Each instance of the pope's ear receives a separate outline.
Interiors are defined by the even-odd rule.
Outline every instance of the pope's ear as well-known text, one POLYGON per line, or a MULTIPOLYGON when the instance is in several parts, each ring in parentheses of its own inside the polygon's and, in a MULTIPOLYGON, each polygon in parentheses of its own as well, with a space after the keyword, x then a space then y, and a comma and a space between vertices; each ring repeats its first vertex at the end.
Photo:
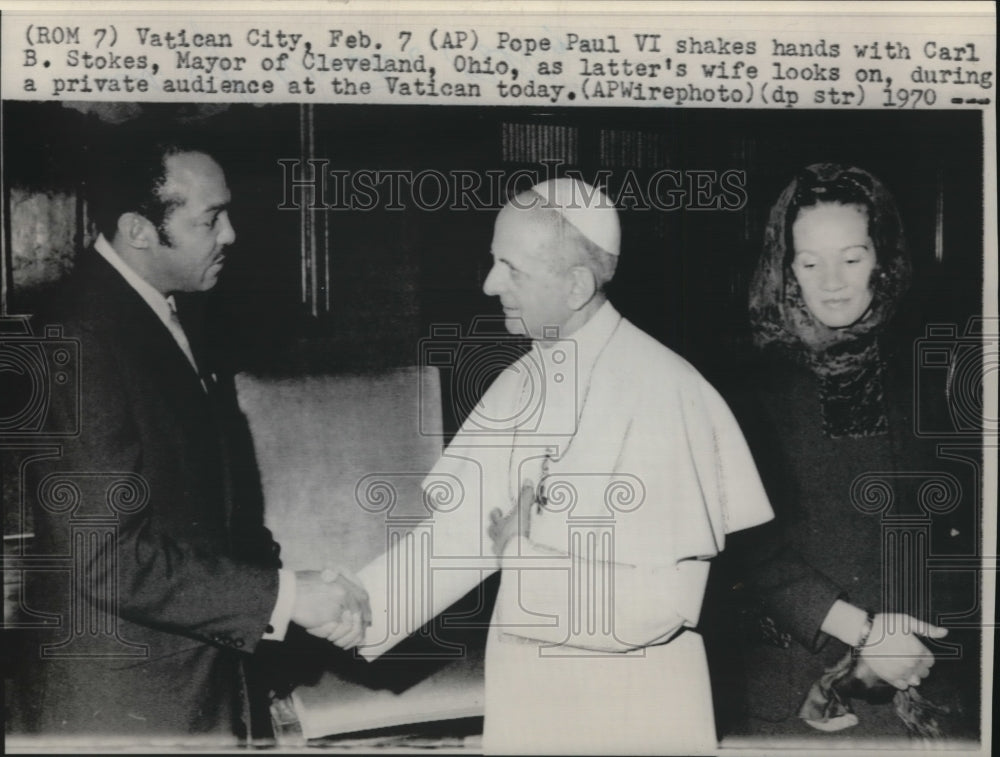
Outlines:
POLYGON ((130 247, 141 249, 145 249, 154 245, 156 234, 156 230, 152 223, 141 214, 134 212, 126 212, 119 217, 117 227, 118 237, 130 247))
POLYGON ((569 271, 570 279, 569 306, 574 310, 578 310, 584 307, 594 296, 597 291, 597 283, 593 272, 585 266, 579 265, 574 267, 569 271))

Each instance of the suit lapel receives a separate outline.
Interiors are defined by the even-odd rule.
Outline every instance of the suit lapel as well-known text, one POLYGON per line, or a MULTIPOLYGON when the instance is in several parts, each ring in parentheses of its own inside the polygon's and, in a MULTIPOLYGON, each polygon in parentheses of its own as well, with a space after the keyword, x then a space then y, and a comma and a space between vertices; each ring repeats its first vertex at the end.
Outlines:
POLYGON ((82 276, 89 281, 82 283, 83 290, 94 294, 96 307, 102 308, 99 316, 113 320, 111 327, 120 334, 125 341, 122 347, 133 351, 163 372, 165 395, 169 396, 181 389, 195 388, 202 394, 200 379, 168 328, 139 294, 106 260, 93 250, 88 250, 81 262, 82 276))
MULTIPOLYGON (((225 403, 226 393, 213 385, 207 393, 197 373, 167 327, 145 301, 111 265, 95 251, 89 250, 83 254, 77 272, 81 279, 78 291, 88 292, 92 299, 90 305, 94 319, 103 321, 110 333, 116 334, 122 353, 141 363, 140 371, 157 396, 143 397, 141 401, 161 404, 170 409, 179 427, 193 429, 187 433, 211 434, 216 440, 222 465, 222 487, 227 531, 232 519, 232 467, 226 434, 227 427, 225 403)), ((196 361, 202 355, 195 351, 196 361)))

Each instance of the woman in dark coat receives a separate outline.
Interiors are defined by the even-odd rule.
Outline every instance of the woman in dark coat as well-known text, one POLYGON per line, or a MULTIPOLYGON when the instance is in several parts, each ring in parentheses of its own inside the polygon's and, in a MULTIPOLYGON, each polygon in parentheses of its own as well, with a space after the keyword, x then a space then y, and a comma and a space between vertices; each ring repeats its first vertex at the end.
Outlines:
POLYGON ((819 731, 864 735, 976 736, 977 661, 975 634, 943 628, 942 613, 959 613, 971 603, 956 572, 933 575, 927 557, 956 552, 957 541, 975 536, 955 528, 955 517, 975 506, 968 465, 936 456, 935 441, 915 435, 914 417, 917 400, 944 407, 944 386, 914 388, 913 341, 900 338, 894 316, 911 280, 911 269, 898 212, 888 191, 874 176, 860 169, 822 163, 805 168, 782 193, 771 212, 762 253, 750 286, 750 317, 761 364, 742 374, 740 392, 729 397, 754 453, 777 516, 774 526, 760 529, 732 551, 745 555, 741 571, 730 583, 729 603, 738 597, 755 638, 745 651, 747 732, 807 735, 819 731))

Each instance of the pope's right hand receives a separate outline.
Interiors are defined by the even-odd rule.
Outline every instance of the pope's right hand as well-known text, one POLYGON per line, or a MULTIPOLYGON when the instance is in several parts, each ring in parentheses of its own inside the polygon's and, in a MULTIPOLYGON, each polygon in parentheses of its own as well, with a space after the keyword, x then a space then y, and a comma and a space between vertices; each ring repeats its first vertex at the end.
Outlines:
POLYGON ((296 571, 296 597, 291 619, 311 634, 328 640, 346 650, 356 646, 363 640, 365 627, 371 623, 371 611, 367 593, 359 584, 352 581, 340 572, 331 575, 328 571, 296 571))

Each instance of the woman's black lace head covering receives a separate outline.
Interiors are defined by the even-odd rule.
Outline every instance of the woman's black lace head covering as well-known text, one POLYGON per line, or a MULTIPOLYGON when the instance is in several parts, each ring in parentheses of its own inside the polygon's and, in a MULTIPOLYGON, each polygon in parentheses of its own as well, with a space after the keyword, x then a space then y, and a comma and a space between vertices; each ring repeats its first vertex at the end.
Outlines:
POLYGON ((774 343, 816 352, 881 328, 890 320, 910 283, 911 269, 901 222, 893 198, 878 179, 860 168, 821 163, 804 168, 784 190, 771 210, 765 234, 763 250, 750 284, 750 315, 755 344, 761 347, 774 343), (831 328, 821 323, 807 308, 791 266, 794 251, 791 241, 791 228, 801 209, 821 203, 835 203, 861 206, 867 210, 869 235, 875 245, 876 263, 871 282, 873 297, 870 307, 857 322, 842 328, 831 328))
POLYGON ((808 166, 785 188, 771 210, 764 238, 763 250, 750 283, 749 311, 754 341, 759 348, 778 346, 809 366, 819 378, 825 431, 829 437, 881 435, 887 431, 881 364, 876 337, 890 321, 910 284, 911 268, 900 217, 893 198, 878 179, 860 168, 823 163, 808 166), (856 322, 836 329, 825 325, 809 311, 791 265, 794 254, 791 229, 801 209, 823 203, 858 205, 867 210, 869 236, 875 245, 876 263, 871 278, 872 303, 856 322))

